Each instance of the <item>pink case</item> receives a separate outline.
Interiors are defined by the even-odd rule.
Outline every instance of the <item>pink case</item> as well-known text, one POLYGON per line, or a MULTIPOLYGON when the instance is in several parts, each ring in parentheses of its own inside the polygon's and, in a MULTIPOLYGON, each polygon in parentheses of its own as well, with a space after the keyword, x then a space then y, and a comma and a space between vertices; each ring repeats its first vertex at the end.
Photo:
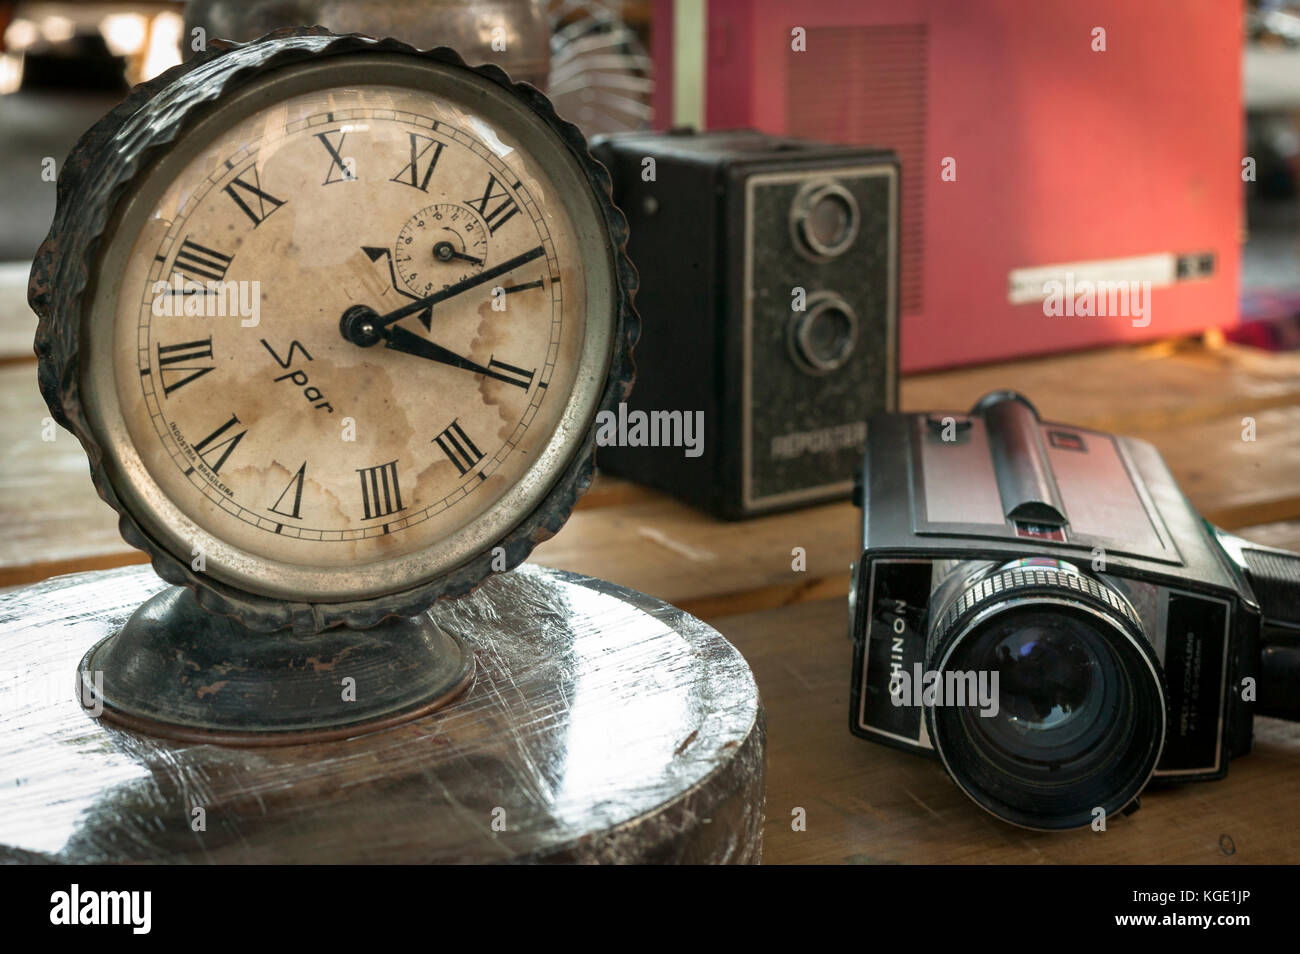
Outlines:
MULTIPOLYGON (((1244 149, 1240 67, 1242 31, 1240 4, 1218 0, 1097 0, 1088 4, 1015 0, 709 0, 704 105, 707 128, 751 126, 767 132, 895 148, 903 161, 900 305, 902 368, 918 370, 1182 334, 1236 324, 1244 149), (1120 316, 1045 316, 1042 300, 1013 301, 1012 288, 1034 291, 1069 271, 1073 280, 1151 280, 1150 299, 1110 301, 1120 316), (956 159, 956 181, 941 180, 943 158, 956 159), (806 52, 792 51, 793 28, 806 30, 806 52), (1094 51, 1097 27, 1105 30, 1105 52, 1094 51), (1177 275, 1178 256, 1189 275, 1177 275)), ((666 127, 672 114, 672 1, 655 0, 656 113, 666 127)))

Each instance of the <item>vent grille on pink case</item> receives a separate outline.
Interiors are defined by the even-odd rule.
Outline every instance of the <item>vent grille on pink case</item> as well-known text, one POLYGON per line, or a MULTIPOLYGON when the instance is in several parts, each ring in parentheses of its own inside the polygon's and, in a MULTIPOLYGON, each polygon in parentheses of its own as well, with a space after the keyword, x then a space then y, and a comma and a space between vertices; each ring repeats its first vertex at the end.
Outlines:
POLYGON ((901 315, 917 314, 923 307, 924 198, 926 175, 925 153, 926 123, 927 29, 925 25, 812 27, 807 32, 809 54, 790 54, 787 78, 787 130, 792 135, 815 140, 892 148, 900 158, 902 169, 900 277, 899 306, 901 315))

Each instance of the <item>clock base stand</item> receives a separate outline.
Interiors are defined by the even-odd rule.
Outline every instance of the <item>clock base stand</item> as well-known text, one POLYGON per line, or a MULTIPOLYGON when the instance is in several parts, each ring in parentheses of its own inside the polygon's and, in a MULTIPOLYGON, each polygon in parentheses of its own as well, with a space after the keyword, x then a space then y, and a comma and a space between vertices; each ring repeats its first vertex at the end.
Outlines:
POLYGON ((186 587, 168 587, 139 606, 119 632, 95 644, 81 660, 79 681, 81 702, 108 721, 137 732, 179 740, 241 746, 286 745, 352 737, 424 716, 459 696, 474 681, 474 655, 459 638, 427 616, 389 620, 370 630, 333 629, 309 636, 251 631, 235 620, 204 611, 186 587))
POLYGON ((105 636, 119 631, 144 600, 166 587, 147 565, 78 574, 0 593, 0 756, 0 861, 52 864, 319 864, 538 862, 757 863, 765 829, 765 719, 757 685, 744 659, 714 628, 659 600, 592 578, 526 564, 491 577, 469 596, 436 604, 429 613, 442 627, 463 637, 478 659, 474 681, 461 698, 433 714, 369 734, 310 745, 240 748, 161 739, 122 729, 82 707, 73 688, 77 661, 105 636))

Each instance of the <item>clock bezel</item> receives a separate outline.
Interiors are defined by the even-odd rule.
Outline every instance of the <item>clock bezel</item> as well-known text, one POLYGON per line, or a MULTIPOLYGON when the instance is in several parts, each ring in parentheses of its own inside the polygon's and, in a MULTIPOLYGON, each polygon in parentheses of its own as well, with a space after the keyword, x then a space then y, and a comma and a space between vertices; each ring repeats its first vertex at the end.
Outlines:
POLYGON ((38 269, 47 279, 68 255, 67 216, 57 217, 33 270, 32 299, 45 333, 38 332, 43 390, 86 447, 99 493, 120 512, 123 537, 148 553, 162 578, 192 587, 206 608, 235 617, 253 628, 316 631, 338 624, 364 628, 392 615, 414 615, 439 598, 464 594, 493 572, 493 548, 503 547, 506 568, 520 564, 534 545, 557 531, 592 478, 595 414, 626 396, 631 380, 630 347, 636 325, 630 299, 636 276, 624 252, 627 226, 611 201, 608 176, 590 155, 577 129, 557 117, 541 94, 491 66, 467 67, 452 50, 417 51, 397 41, 335 36, 315 28, 280 32, 249 44, 229 44, 156 80, 135 110, 110 130, 96 127, 79 143, 67 166, 81 182, 60 183, 60 206, 81 204, 80 219, 102 211, 103 224, 83 253, 93 260, 83 292, 72 297, 38 281, 38 269), (577 379, 560 421, 538 460, 499 502, 449 537, 455 543, 434 553, 423 549, 389 561, 337 569, 286 564, 235 548, 186 518, 150 478, 126 432, 117 398, 111 341, 120 267, 136 241, 136 224, 149 214, 175 174, 224 130, 270 103, 325 87, 373 85, 427 89, 463 103, 496 90, 508 93, 498 101, 515 114, 508 133, 558 182, 588 274, 587 320, 577 379), (202 76, 203 103, 177 102, 177 87, 202 76), (58 368, 56 343, 70 338, 76 361, 58 368), (195 544, 204 548, 205 572, 192 570, 189 557, 195 544), (74 366, 76 387, 65 384, 74 366))
MULTIPOLYGON (((123 500, 149 536, 181 559, 201 548, 208 575, 243 590, 281 600, 312 590, 329 592, 333 602, 380 597, 449 571, 494 543, 540 503, 580 441, 584 421, 592 418, 607 369, 611 344, 607 319, 613 299, 613 268, 599 230, 592 227, 599 212, 595 202, 579 192, 580 172, 564 164, 561 148, 536 117, 513 100, 497 100, 513 111, 507 123, 478 107, 477 114, 515 142, 552 178, 545 186, 574 201, 565 203, 587 279, 585 329, 574 388, 568 395, 547 394, 547 400, 566 399, 566 406, 550 438, 521 478, 494 505, 430 547, 359 565, 308 566, 277 560, 236 546, 189 518, 156 482, 128 431, 118 396, 116 324, 122 278, 142 226, 180 173, 226 131, 254 115, 294 98, 335 88, 364 89, 380 85, 430 92, 456 107, 473 108, 472 98, 483 86, 463 72, 450 72, 443 65, 374 53, 336 61, 310 62, 264 77, 237 90, 196 120, 186 134, 136 178, 136 189, 118 209, 101 246, 81 331, 85 348, 82 377, 88 420, 105 452, 104 467, 123 500)), ((388 360, 403 366, 412 377, 431 371, 389 353, 388 360)))

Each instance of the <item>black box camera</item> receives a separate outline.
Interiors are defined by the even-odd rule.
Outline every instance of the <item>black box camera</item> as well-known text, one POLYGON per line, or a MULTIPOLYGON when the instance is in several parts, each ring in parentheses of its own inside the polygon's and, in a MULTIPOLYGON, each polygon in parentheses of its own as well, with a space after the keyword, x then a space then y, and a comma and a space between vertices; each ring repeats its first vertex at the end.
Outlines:
POLYGON ((602 441, 597 460, 602 469, 657 487, 718 515, 734 518, 849 496, 871 413, 896 408, 899 165, 892 151, 820 144, 744 131, 619 134, 594 140, 593 153, 612 171, 615 200, 630 220, 629 253, 641 276, 636 302, 644 330, 636 346, 637 382, 625 413, 650 425, 640 440, 602 441), (700 414, 706 434, 694 447, 665 446, 665 426, 676 412, 700 414))

